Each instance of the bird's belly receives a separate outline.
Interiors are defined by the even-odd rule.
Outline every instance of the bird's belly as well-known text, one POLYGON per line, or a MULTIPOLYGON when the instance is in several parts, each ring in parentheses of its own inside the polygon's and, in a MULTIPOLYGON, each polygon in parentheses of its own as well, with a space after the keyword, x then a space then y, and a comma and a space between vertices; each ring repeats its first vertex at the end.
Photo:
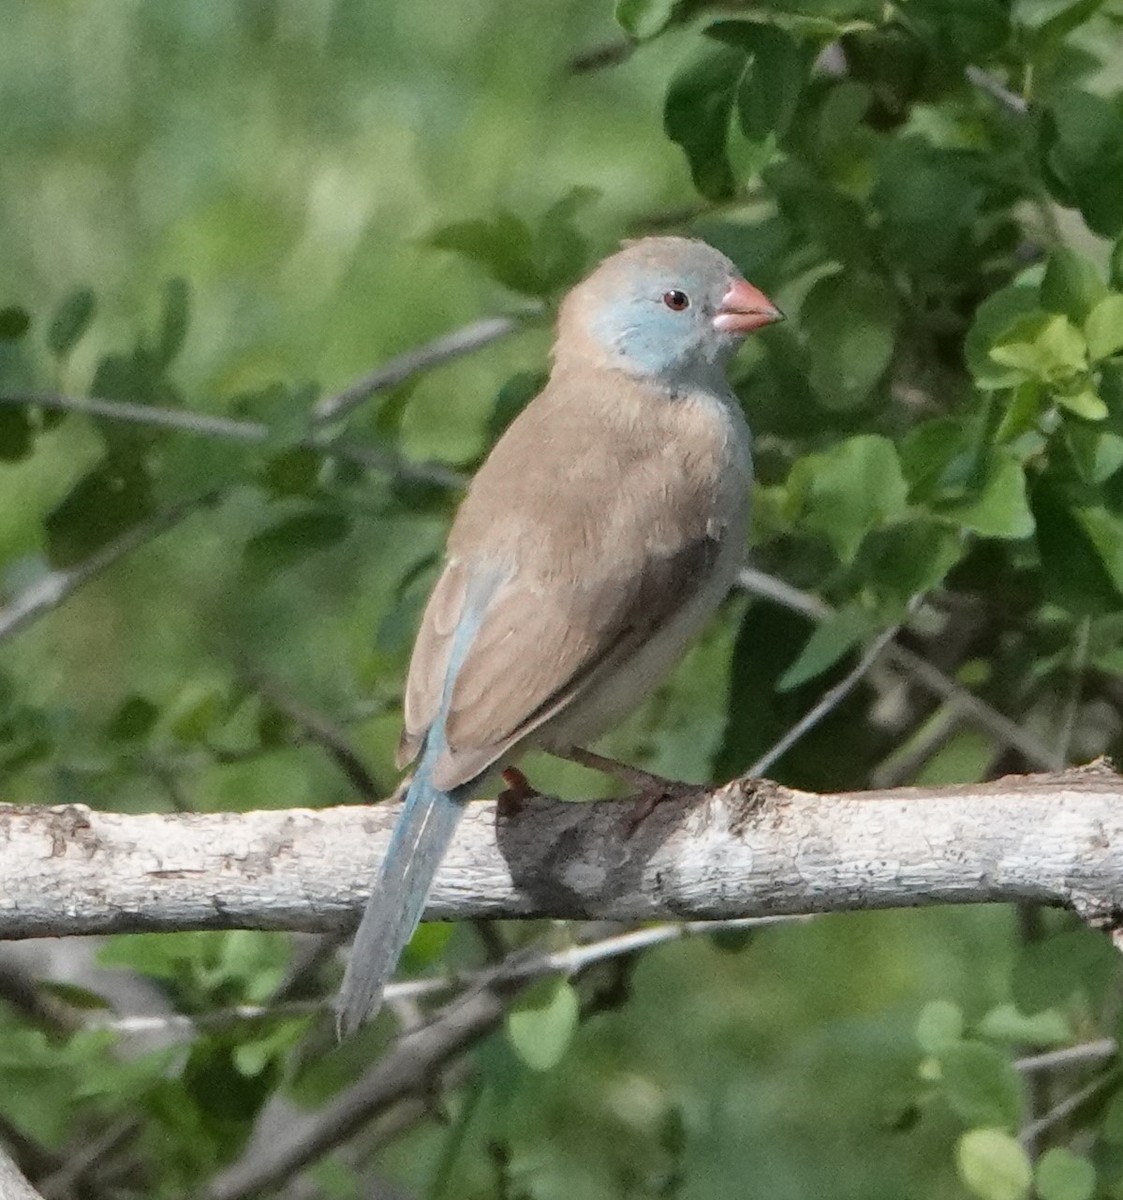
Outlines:
POLYGON ((738 537, 728 539, 710 577, 670 620, 613 671, 599 678, 586 692, 539 730, 531 743, 547 750, 563 750, 595 740, 635 709, 663 682, 727 594, 741 565, 743 540, 738 537))

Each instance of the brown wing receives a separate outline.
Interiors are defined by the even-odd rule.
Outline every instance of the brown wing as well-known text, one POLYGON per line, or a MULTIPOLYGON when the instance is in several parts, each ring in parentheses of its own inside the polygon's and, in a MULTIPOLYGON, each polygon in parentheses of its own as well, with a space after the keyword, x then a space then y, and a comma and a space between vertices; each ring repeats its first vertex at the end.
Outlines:
POLYGON ((429 601, 410 665, 400 759, 411 760, 441 708, 456 629, 466 614, 482 613, 452 687, 445 723, 446 748, 434 766, 433 783, 446 790, 474 778, 633 652, 690 599, 716 562, 722 536, 740 537, 740 513, 747 479, 729 444, 729 426, 714 418, 713 405, 654 401, 639 386, 615 375, 605 379, 571 374, 554 379, 508 429, 474 479, 449 536, 449 562, 429 601), (497 566, 506 572, 497 586, 485 587, 487 571, 495 582, 497 566))
POLYGON ((578 586, 560 587, 557 579, 545 583, 515 579, 501 586, 492 600, 453 685, 445 726, 446 748, 434 765, 433 782, 445 790, 467 782, 498 761, 509 749, 580 696, 593 681, 627 657, 676 612, 713 568, 719 545, 706 537, 666 557, 653 558, 639 576, 627 577, 610 569, 595 579, 584 578, 578 586))

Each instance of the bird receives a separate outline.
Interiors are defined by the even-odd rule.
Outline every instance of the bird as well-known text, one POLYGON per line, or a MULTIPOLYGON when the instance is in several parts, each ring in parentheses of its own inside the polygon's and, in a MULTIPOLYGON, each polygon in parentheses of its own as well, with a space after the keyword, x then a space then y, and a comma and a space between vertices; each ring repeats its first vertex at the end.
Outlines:
POLYGON ((749 429, 725 371, 743 336, 784 316, 722 253, 699 239, 655 235, 625 243, 568 292, 559 307, 549 380, 502 434, 470 483, 449 531, 443 567, 425 606, 408 671, 397 765, 417 764, 358 929, 335 1007, 339 1037, 351 1035, 380 1008, 382 992, 423 913, 434 877, 467 803, 494 774, 530 748, 572 758, 640 703, 667 675, 728 592, 743 561, 753 472, 749 429))

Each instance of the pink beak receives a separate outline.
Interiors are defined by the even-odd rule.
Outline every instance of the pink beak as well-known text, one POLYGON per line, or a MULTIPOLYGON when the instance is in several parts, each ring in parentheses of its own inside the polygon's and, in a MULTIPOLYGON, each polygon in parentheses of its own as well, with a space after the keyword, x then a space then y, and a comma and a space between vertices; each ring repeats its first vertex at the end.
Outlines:
POLYGON ((713 320, 714 327, 721 332, 746 334, 767 325, 784 319, 784 315, 758 288, 739 278, 734 280, 723 298, 720 310, 713 320))

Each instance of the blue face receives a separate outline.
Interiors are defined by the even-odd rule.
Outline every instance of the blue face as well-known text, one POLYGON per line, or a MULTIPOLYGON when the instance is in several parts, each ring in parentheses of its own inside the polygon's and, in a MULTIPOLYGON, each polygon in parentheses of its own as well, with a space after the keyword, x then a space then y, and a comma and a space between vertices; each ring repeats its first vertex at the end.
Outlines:
POLYGON ((637 263, 619 282, 620 286, 605 290, 589 317, 586 328, 623 370, 672 385, 709 384, 720 373, 741 339, 737 335, 720 331, 712 324, 734 275, 720 262, 699 267, 678 267, 673 263, 637 263))

